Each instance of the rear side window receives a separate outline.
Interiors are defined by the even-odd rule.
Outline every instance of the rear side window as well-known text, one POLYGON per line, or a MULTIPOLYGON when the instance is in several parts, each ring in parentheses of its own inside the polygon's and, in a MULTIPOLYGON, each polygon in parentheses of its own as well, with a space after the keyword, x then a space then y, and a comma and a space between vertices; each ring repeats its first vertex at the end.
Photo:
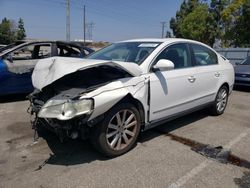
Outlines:
POLYGON ((208 48, 207 47, 195 44, 191 44, 193 50, 195 62, 197 66, 201 66, 212 65, 218 64, 218 59, 216 53, 211 50, 208 48))
POLYGON ((63 45, 59 44, 57 47, 57 50, 58 56, 69 57, 82 57, 81 51, 78 47, 67 45, 63 45))

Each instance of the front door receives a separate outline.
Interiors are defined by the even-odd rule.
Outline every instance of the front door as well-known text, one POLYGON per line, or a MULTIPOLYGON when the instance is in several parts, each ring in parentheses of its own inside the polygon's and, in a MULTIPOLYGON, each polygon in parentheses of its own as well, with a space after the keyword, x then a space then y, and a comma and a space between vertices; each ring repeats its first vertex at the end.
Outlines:
POLYGON ((196 72, 196 68, 192 65, 189 48, 187 44, 182 43, 180 44, 175 44, 168 47, 156 58, 155 62, 161 59, 166 59, 170 60, 174 63, 175 67, 173 70, 165 71, 158 71, 150 73, 150 115, 149 120, 151 121, 158 120, 164 118, 170 117, 179 113, 195 107, 194 100, 195 102, 195 94, 199 89, 196 85, 196 80, 195 76, 196 72))

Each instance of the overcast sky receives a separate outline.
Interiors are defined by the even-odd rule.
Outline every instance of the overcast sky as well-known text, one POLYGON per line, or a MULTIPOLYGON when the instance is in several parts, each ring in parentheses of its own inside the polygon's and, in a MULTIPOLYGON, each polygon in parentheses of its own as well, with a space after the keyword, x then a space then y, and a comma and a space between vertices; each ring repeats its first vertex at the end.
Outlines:
MULTIPOLYGON (((86 18, 88 23, 93 22, 94 24, 92 35, 95 41, 108 41, 110 42, 135 38, 152 37, 161 37, 161 26, 160 22, 166 21, 169 28, 169 19, 174 16, 180 5, 183 0, 71 0, 71 40, 83 38, 83 5, 86 4, 86 18)), ((66 37, 66 0, 0 0, 0 19, 5 17, 16 20, 20 17, 24 19, 27 36, 29 38, 45 39, 64 40, 66 37)))

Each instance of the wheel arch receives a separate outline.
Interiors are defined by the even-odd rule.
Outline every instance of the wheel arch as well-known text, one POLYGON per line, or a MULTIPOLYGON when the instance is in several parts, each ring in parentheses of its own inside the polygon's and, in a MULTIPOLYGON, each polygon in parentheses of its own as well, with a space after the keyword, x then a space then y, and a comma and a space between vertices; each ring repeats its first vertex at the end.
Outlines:
POLYGON ((137 109, 140 115, 141 123, 141 128, 143 128, 145 124, 145 110, 143 106, 142 102, 135 98, 129 93, 127 95, 120 100, 117 104, 124 103, 132 103, 137 109))
POLYGON ((224 86, 228 89, 228 93, 230 88, 228 83, 226 82, 224 82, 220 87, 219 89, 224 86))

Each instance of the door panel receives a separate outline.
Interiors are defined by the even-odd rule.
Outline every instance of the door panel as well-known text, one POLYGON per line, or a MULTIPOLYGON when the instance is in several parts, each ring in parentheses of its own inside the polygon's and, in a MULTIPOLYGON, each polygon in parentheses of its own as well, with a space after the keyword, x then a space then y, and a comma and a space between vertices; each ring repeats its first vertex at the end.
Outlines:
POLYGON ((196 68, 192 66, 190 53, 188 45, 184 43, 178 43, 170 46, 163 50, 156 59, 156 63, 161 59, 167 59, 173 62, 175 67, 173 70, 165 71, 158 71, 150 74, 150 117, 150 121, 151 121, 167 117, 169 116, 195 107, 196 92, 197 93, 199 89, 196 84, 196 68))
POLYGON ((206 103, 214 101, 216 95, 219 82, 221 75, 220 71, 220 66, 218 63, 217 55, 213 51, 206 47, 201 45, 195 44, 191 44, 194 59, 194 63, 197 68, 197 75, 196 73, 197 81, 197 87, 201 88, 200 89, 196 94, 198 98, 198 96, 202 97, 200 100, 201 103, 206 103))
POLYGON ((192 83, 189 78, 195 74, 196 68, 192 68, 188 68, 176 70, 152 73, 150 75, 150 121, 151 121, 167 117, 180 112, 193 108, 197 105, 196 100, 196 95, 199 89, 196 84, 196 80, 192 83))

